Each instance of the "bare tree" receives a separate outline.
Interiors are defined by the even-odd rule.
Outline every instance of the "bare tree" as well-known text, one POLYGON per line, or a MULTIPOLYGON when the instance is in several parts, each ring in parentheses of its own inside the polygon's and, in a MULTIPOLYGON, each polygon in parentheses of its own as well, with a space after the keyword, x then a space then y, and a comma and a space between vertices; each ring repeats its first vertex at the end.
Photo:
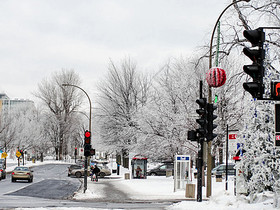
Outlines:
POLYGON ((157 160, 172 160, 178 154, 191 154, 195 156, 197 144, 187 140, 187 132, 195 127, 195 118, 194 111, 195 99, 198 97, 199 91, 198 87, 200 75, 195 70, 195 68, 190 59, 175 59, 169 61, 161 70, 161 72, 157 74, 153 84, 152 94, 150 95, 149 100, 145 107, 142 108, 139 114, 139 122, 142 132, 139 139, 143 140, 137 145, 141 149, 142 153, 157 160))
MULTIPOLYGON (((52 113, 55 119, 52 120, 52 124, 49 129, 53 131, 52 135, 52 139, 55 147, 58 155, 57 158, 62 159, 64 145, 68 143, 65 135, 71 133, 71 115, 75 111, 81 106, 82 100, 82 93, 76 89, 72 87, 62 88, 62 84, 68 84, 79 85, 80 81, 79 76, 72 70, 63 70, 54 74, 51 79, 45 80, 41 82, 38 86, 38 90, 35 94, 35 96, 42 100, 43 104, 47 107, 48 111, 52 113)), ((65 150, 64 154, 68 152, 65 150)))
POLYGON ((109 67, 109 71, 107 80, 102 82, 99 86, 100 94, 99 103, 99 122, 102 141, 112 150, 122 151, 130 150, 137 141, 136 133, 138 129, 138 124, 135 117, 140 107, 144 106, 147 100, 148 86, 147 78, 143 77, 137 73, 135 64, 129 58, 121 62, 120 66, 115 65, 111 60, 109 67))
POLYGON ((16 133, 17 131, 16 126, 14 123, 15 119, 13 116, 13 114, 7 112, 3 112, 1 113, 0 124, 0 144, 4 149, 5 152, 9 152, 13 147, 14 146, 14 142, 16 139, 16 133))

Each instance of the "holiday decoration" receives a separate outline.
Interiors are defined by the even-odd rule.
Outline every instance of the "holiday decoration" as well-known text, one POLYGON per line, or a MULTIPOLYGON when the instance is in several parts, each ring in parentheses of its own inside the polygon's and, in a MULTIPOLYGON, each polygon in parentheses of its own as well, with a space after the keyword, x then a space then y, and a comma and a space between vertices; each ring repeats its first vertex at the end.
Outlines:
POLYGON ((207 74, 206 77, 207 82, 210 87, 219 87, 225 84, 226 80, 226 74, 224 69, 218 67, 214 67, 210 69, 207 74))

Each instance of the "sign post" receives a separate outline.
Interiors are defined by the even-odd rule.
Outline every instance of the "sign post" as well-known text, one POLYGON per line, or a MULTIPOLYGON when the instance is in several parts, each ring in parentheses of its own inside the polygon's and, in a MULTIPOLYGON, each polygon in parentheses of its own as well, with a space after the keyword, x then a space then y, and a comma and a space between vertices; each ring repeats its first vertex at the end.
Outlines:
POLYGON ((226 150, 226 178, 225 187, 227 191, 228 189, 228 156, 229 150, 228 152, 229 148, 232 154, 233 151, 234 153, 237 148, 237 134, 238 130, 229 130, 229 126, 227 124, 227 133, 226 150))
POLYGON ((20 158, 21 154, 20 151, 17 150, 16 155, 18 159, 18 166, 20 166, 20 158))
POLYGON ((280 146, 280 104, 275 104, 275 146, 278 147, 280 146))

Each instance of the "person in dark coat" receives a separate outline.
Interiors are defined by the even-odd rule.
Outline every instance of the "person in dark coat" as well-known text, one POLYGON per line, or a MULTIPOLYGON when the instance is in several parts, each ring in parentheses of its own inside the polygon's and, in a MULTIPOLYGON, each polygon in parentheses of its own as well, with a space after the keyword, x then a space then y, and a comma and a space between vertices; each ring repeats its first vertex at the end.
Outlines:
POLYGON ((95 166, 94 166, 91 168, 92 174, 93 175, 95 176, 94 182, 95 180, 97 183, 98 179, 98 175, 100 171, 100 170, 96 164, 95 166))

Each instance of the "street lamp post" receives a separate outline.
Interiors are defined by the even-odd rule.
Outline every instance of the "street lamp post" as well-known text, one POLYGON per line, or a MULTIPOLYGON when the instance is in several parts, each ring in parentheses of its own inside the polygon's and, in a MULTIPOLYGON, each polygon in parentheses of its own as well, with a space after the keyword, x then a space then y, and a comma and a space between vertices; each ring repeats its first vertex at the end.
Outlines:
MULTIPOLYGON (((79 89, 84 92, 87 97, 89 101, 90 108, 89 119, 89 129, 88 129, 91 133, 91 111, 92 107, 90 98, 86 91, 80 87, 76 85, 70 84, 62 84, 62 86, 71 86, 79 89)), ((84 193, 86 192, 87 188, 87 176, 88 172, 87 167, 88 169, 87 165, 88 165, 87 161, 87 157, 85 157, 84 168, 84 193)))
MULTIPOLYGON (((211 174, 212 164, 211 147, 212 143, 213 142, 209 141, 207 147, 207 189, 206 196, 209 197, 211 196, 212 183, 211 182, 211 174)), ((209 53, 209 69, 213 68, 212 67, 212 48, 214 35, 218 24, 222 16, 227 9, 233 5, 241 1, 250 2, 250 0, 236 0, 238 1, 234 1, 230 4, 222 11, 217 20, 215 24, 214 28, 212 32, 210 44, 209 53)), ((212 103, 212 90, 210 86, 209 85, 208 92, 208 103, 212 103)))

